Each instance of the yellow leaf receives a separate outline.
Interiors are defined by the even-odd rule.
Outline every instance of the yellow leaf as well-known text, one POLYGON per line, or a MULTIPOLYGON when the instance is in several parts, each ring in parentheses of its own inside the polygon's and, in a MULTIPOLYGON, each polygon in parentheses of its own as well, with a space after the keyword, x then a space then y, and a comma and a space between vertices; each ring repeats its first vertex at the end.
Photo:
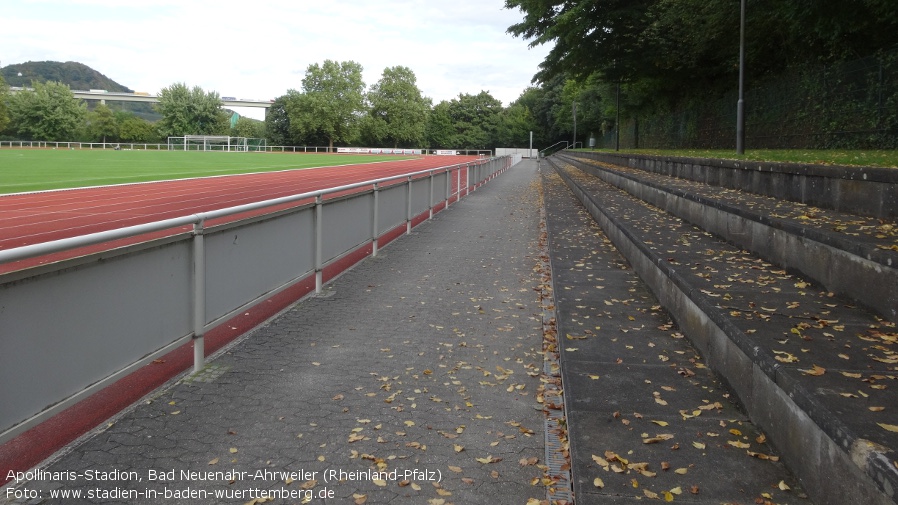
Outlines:
POLYGON ((238 449, 233 447, 229 449, 229 452, 233 454, 238 452, 238 449))
POLYGON ((596 477, 593 482, 594 486, 598 488, 602 488, 604 487, 604 483, 602 479, 597 477, 596 477))
POLYGON ((688 470, 688 468, 684 468, 679 468, 673 471, 676 473, 680 475, 684 475, 687 474, 688 470))
POLYGON ((881 406, 872 406, 867 408, 873 412, 880 412, 884 410, 885 408, 881 406))
POLYGON ((806 375, 819 376, 823 375, 826 371, 826 369, 818 365, 814 364, 812 369, 809 370, 801 369, 798 370, 806 375))
POLYGON ((380 487, 385 487, 387 484, 385 480, 379 479, 372 479, 372 482, 376 485, 380 487))
POLYGON ((739 441, 728 441, 728 444, 734 447, 745 449, 749 448, 751 444, 741 442, 739 441))
POLYGON ((454 449, 456 453, 462 452, 464 449, 464 447, 460 445, 456 444, 454 444, 454 449))
POLYGON ((785 482, 781 480, 778 485, 778 488, 783 491, 787 491, 791 489, 785 482))
POLYGON ((672 493, 668 491, 665 491, 662 493, 666 502, 670 502, 674 501, 674 497, 672 493))
POLYGON ((696 448, 702 450, 704 450, 706 447, 707 446, 703 443, 699 442, 693 442, 692 445, 696 448))
POLYGON ((881 423, 877 423, 879 426, 888 431, 893 432, 898 432, 898 425, 893 425, 881 423))
POLYGON ((215 458, 211 460, 210 460, 208 464, 209 465, 214 465, 218 463, 219 462, 219 458, 215 458))
POLYGON ((451 465, 447 467, 452 471, 456 473, 461 473, 462 471, 462 469, 460 467, 456 466, 451 466, 451 465))
POLYGON ((665 421, 654 420, 651 422, 660 426, 664 427, 669 425, 669 423, 665 421))

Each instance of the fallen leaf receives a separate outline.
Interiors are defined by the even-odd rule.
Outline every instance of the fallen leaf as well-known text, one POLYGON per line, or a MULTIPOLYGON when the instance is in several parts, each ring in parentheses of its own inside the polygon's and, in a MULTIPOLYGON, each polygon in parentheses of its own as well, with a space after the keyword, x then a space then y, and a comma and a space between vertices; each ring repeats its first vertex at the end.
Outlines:
POLYGON ((893 432, 898 432, 898 425, 894 425, 882 423, 877 423, 879 426, 888 431, 893 432))
POLYGON ((602 488, 604 487, 604 483, 602 479, 597 477, 596 477, 593 482, 594 486, 598 488, 602 488))
POLYGON ((804 369, 799 369, 803 374, 808 375, 815 376, 819 376, 823 375, 826 371, 826 369, 818 365, 814 364, 812 369, 808 370, 804 369))

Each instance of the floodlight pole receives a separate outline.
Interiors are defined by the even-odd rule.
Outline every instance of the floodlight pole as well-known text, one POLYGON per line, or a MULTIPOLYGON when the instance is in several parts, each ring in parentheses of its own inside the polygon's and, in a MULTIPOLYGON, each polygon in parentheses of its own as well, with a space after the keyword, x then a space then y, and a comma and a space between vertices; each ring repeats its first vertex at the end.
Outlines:
POLYGON ((736 153, 740 155, 744 154, 745 129, 744 106, 744 81, 745 59, 745 20, 746 0, 741 0, 740 5, 740 44, 739 67, 738 97, 737 106, 737 121, 736 130, 737 134, 736 143, 736 153))

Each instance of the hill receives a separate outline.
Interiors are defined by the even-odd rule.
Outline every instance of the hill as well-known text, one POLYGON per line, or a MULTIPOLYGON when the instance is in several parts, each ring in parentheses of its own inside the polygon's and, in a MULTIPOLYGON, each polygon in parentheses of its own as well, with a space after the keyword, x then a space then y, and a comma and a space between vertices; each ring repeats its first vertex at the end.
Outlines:
MULTIPOLYGON (((56 81, 67 85, 73 90, 81 90, 100 89, 117 92, 134 92, 129 88, 120 84, 94 69, 79 62, 72 62, 43 61, 37 62, 30 61, 25 63, 9 65, 0 69, 0 74, 9 86, 22 87, 29 87, 34 82, 56 81)), ((113 102, 109 101, 107 105, 114 110, 121 110, 130 112, 149 121, 156 121, 161 117, 149 103, 113 102)), ((100 102, 88 100, 88 108, 92 109, 100 102)))
POLYGON ((64 83, 74 90, 104 89, 109 91, 126 92, 134 91, 118 83, 101 73, 84 64, 70 61, 66 62, 45 61, 35 62, 29 62, 9 65, 0 69, 0 74, 9 86, 28 87, 33 81, 41 82, 54 81, 64 83))

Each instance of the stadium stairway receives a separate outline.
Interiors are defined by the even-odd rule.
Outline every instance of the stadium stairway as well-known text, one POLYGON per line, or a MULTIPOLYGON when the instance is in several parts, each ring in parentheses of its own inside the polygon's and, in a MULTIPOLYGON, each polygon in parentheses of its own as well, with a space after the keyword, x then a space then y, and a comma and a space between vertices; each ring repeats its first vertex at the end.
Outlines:
POLYGON ((580 158, 574 153, 560 153, 547 160, 660 301, 678 327, 703 356, 705 362, 735 394, 753 424, 766 435, 812 500, 820 504, 885 504, 898 502, 898 397, 894 380, 898 379, 898 332, 895 325, 898 297, 898 226, 893 222, 834 211, 580 158))

